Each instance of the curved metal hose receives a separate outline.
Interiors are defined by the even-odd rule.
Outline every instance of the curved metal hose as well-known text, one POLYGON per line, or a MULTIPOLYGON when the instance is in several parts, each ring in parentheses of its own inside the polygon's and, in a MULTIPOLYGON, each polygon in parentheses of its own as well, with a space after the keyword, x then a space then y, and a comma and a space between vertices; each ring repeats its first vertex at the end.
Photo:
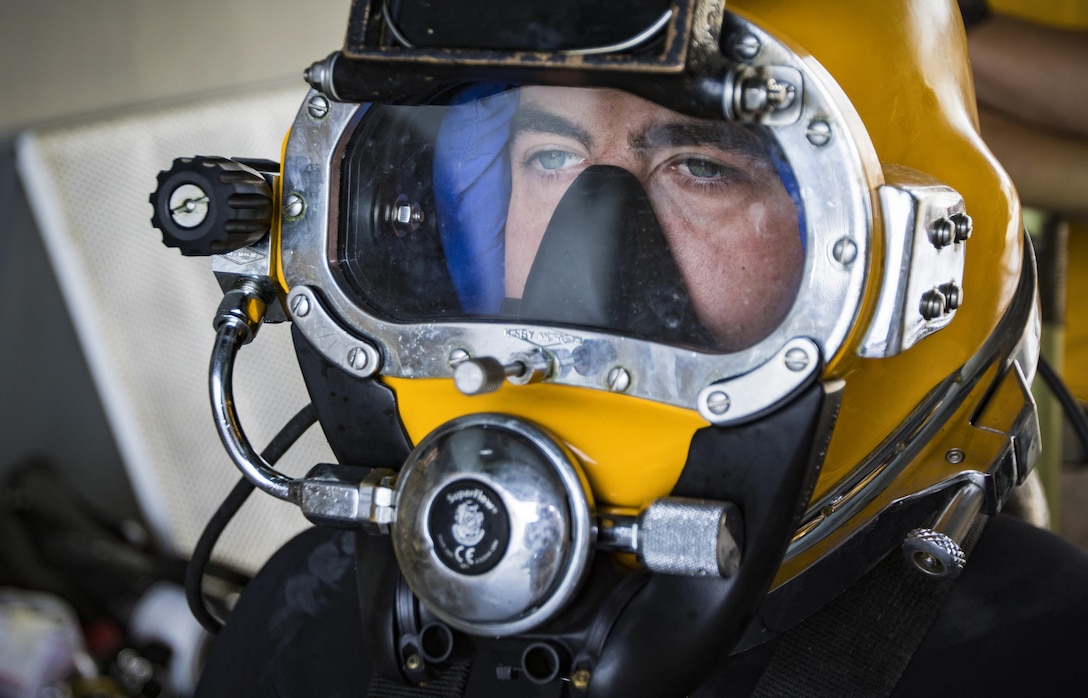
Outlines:
POLYGON ((279 473, 255 451, 242 430, 234 404, 232 382, 234 363, 238 350, 251 336, 251 329, 242 321, 235 317, 224 317, 218 327, 209 373, 209 383, 212 409, 217 430, 228 454, 247 480, 257 488, 278 498, 298 504, 291 490, 292 479, 279 473))

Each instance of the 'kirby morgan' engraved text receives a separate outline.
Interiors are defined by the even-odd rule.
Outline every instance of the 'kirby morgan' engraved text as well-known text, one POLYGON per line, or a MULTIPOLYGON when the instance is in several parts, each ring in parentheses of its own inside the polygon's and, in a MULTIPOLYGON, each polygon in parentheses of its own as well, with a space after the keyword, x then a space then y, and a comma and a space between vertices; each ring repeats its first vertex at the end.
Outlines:
POLYGON ((583 341, 581 337, 563 332, 551 330, 537 330, 526 328, 507 328, 505 332, 506 336, 522 340, 541 347, 575 344, 579 344, 583 341))

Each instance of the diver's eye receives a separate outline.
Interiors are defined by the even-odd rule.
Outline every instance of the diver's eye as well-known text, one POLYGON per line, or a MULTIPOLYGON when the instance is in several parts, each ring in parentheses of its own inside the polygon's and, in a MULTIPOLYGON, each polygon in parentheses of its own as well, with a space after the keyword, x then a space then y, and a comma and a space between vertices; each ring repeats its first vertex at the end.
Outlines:
POLYGON ((683 172, 693 177, 701 179, 719 179, 725 177, 731 169, 727 166, 704 158, 688 158, 677 163, 677 167, 683 172))
POLYGON ((530 161, 542 169, 552 171, 574 166, 578 165, 584 162, 585 158, 569 151, 557 149, 539 151, 531 156, 530 161))

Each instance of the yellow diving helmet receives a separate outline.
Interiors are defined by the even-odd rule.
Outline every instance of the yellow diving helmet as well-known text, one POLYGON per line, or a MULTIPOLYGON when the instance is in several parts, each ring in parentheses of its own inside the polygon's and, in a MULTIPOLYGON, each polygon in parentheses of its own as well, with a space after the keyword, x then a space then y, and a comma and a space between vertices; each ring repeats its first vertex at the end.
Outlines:
POLYGON ((521 668, 538 685, 560 680, 593 695, 686 695, 726 646, 748 647, 801 621, 901 546, 920 574, 944 578, 958 573, 975 519, 996 512, 1031 468, 1039 438, 1029 389, 1038 353, 1034 265, 1010 182, 980 140, 961 21, 953 4, 687 0, 513 3, 480 15, 455 2, 355 0, 344 49, 308 69, 309 92, 285 142, 281 164, 186 158, 160 176, 155 222, 184 253, 266 259, 263 273, 227 274, 211 381, 218 425, 231 455, 257 488, 298 505, 313 522, 356 529, 363 624, 379 672, 410 683, 428 682, 458 646, 521 668), (289 319, 307 386, 339 465, 321 465, 302 479, 283 476, 252 451, 233 411, 229 377, 235 354, 263 319, 289 319))

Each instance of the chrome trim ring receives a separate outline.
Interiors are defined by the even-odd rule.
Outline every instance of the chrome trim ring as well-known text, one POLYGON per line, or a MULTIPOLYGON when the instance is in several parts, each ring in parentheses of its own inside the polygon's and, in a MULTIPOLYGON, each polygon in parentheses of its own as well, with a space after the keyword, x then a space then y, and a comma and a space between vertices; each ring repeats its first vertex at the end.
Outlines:
MULTIPOLYGON (((295 121, 284 152, 283 189, 305 202, 300 215, 282 220, 282 268, 289 290, 305 285, 319 293, 330 315, 345 331, 375 347, 380 356, 381 375, 405 378, 451 377, 448 358, 454 351, 471 356, 492 356, 507 364, 510 356, 541 348, 556 356, 560 367, 548 382, 600 390, 617 390, 608 377, 621 368, 629 377, 622 387, 625 394, 697 411, 701 392, 713 384, 728 390, 730 381, 764 365, 796 338, 809 338, 826 361, 837 353, 856 319, 870 263, 872 219, 870 192, 883 183, 876 153, 850 103, 832 79, 813 60, 804 58, 747 21, 726 12, 722 44, 758 37, 760 50, 737 68, 790 68, 803 80, 798 118, 791 123, 771 125, 784 154, 793 167, 804 208, 806 261, 798 296, 784 321, 773 333, 754 346, 733 354, 720 354, 566 327, 477 321, 397 323, 373 315, 358 304, 330 260, 337 246, 340 157, 367 105, 333 102, 319 119, 306 107, 317 92, 308 95, 295 121), (593 357, 593 361, 579 362, 579 355, 593 357)), ((314 334, 300 321, 299 327, 321 352, 342 366, 333 338, 337 333, 314 334)), ((785 398, 786 394, 765 396, 771 404, 785 398)))

